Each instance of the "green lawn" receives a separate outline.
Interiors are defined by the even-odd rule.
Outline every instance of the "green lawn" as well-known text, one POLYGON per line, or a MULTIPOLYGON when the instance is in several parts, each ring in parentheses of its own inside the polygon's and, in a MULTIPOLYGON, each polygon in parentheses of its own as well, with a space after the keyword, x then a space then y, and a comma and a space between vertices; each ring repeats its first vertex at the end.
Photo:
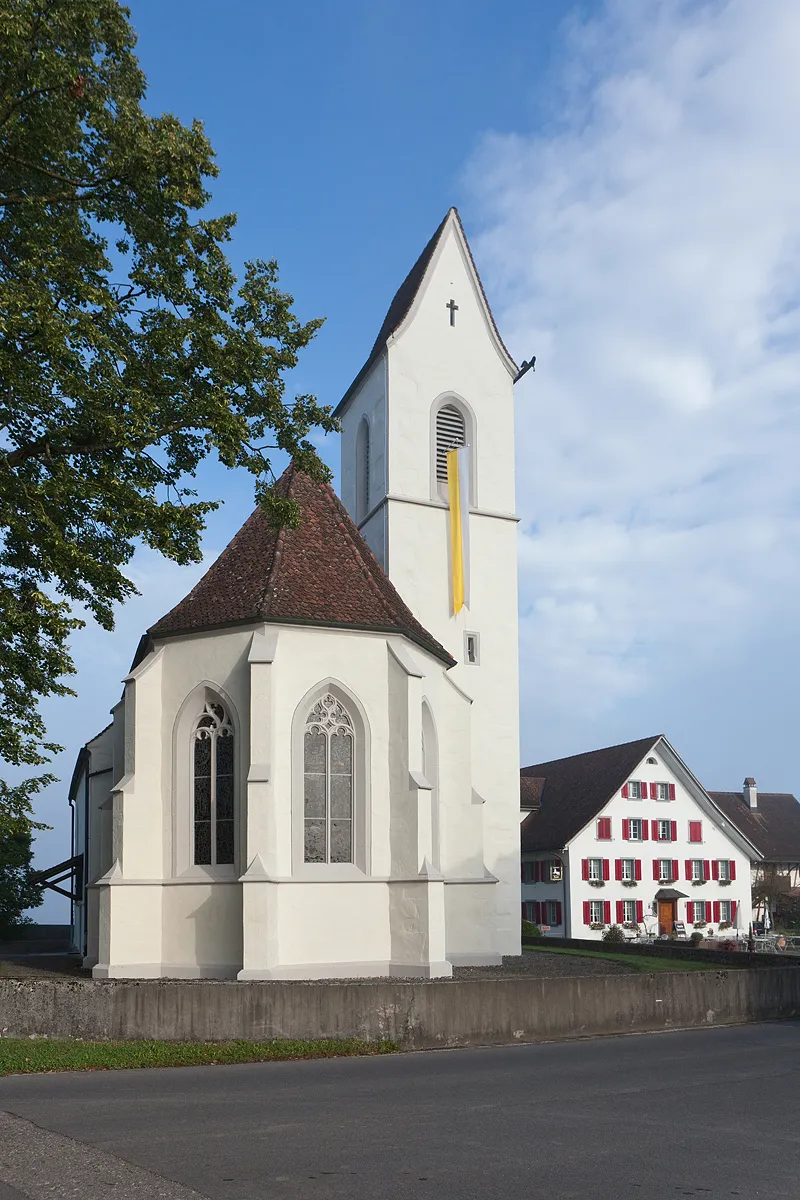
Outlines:
POLYGON ((0 1075, 69 1070, 101 1070, 258 1062, 392 1053, 399 1049, 396 1044, 388 1040, 375 1043, 354 1039, 293 1041, 276 1039, 260 1042, 242 1040, 214 1043, 177 1043, 153 1040, 124 1042, 91 1042, 40 1038, 32 1039, 0 1038, 0 1075))
POLYGON ((706 962, 687 960, 683 958, 672 958, 616 953, 612 950, 585 950, 574 948, 524 945, 524 952, 558 954, 573 956, 597 958, 624 964, 641 973, 732 969, 724 966, 706 962))

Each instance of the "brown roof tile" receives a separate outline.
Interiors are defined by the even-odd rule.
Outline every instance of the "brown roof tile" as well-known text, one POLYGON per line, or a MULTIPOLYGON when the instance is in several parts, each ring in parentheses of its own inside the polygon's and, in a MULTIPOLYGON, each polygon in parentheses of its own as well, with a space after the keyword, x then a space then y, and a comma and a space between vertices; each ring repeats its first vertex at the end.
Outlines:
POLYGON ((523 851, 561 850, 606 804, 660 739, 660 735, 632 742, 530 766, 521 770, 521 793, 524 794, 526 776, 538 781, 540 807, 531 812, 521 824, 521 847, 523 851))
POLYGON ((760 852, 768 862, 800 862, 800 804, 792 794, 757 793, 757 809, 751 810, 747 805, 741 792, 723 792, 709 791, 709 796, 739 830, 760 852))
POLYGON ((415 618, 382 569, 329 484, 319 484, 291 465, 276 484, 279 495, 295 500, 300 505, 301 519, 298 529, 275 529, 264 510, 257 508, 191 592, 147 631, 151 638, 208 630, 233 624, 258 622, 299 623, 403 634, 449 665, 454 665, 451 655, 415 618))

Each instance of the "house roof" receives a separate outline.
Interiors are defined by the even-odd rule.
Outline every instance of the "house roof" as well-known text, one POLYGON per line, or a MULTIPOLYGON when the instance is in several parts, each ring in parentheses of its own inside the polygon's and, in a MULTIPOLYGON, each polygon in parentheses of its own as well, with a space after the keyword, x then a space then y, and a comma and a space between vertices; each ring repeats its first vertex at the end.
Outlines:
POLYGON ((767 861, 788 862, 800 862, 800 804, 792 794, 780 793, 757 793, 757 809, 751 810, 747 805, 741 792, 722 792, 710 791, 709 796, 741 833, 754 844, 767 861))
POLYGON ((261 622, 284 623, 347 628, 404 635, 451 667, 455 662, 449 653, 415 618, 382 569, 329 484, 317 482, 291 465, 275 485, 279 496, 296 500, 301 510, 298 528, 275 528, 265 510, 257 508, 191 592, 147 631, 149 639, 206 631, 237 624, 261 622))
POLYGON ((403 323, 411 308, 424 279, 428 267, 450 218, 455 221, 463 238, 475 277, 492 327, 500 345, 513 367, 514 361, 502 341, 490 307, 457 209, 451 207, 394 295, 368 357, 336 408, 333 415, 339 416, 385 348, 388 341, 403 323))
POLYGON ((656 736, 530 766, 521 770, 521 797, 533 798, 538 790, 539 807, 530 812, 521 825, 521 847, 523 851, 560 850, 591 820, 599 813, 615 792, 619 790, 642 760, 661 739, 662 735, 656 736), (536 784, 527 783, 528 778, 536 780, 536 784))

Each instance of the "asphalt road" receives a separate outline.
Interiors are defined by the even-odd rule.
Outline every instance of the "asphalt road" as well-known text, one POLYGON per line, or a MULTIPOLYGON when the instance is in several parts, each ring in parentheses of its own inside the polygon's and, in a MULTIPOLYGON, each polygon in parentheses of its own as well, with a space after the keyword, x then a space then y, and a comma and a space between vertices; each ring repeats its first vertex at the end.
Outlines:
MULTIPOLYGON (((469 1200, 513 1197, 596 1200, 671 1200, 679 1196, 796 1199, 800 1196, 800 1023, 777 1024, 552 1044, 295 1063, 8 1077, 0 1081, 0 1108, 44 1129, 87 1144, 74 1149, 85 1156, 102 1155, 107 1175, 119 1158, 164 1180, 165 1190, 130 1190, 118 1185, 96 1195, 186 1196, 185 1188, 215 1200, 328 1200, 403 1200, 430 1197, 469 1200)), ((21 1175, 3 1167, 13 1156, 0 1138, 0 1177, 20 1189, 21 1175)), ((25 1195, 53 1195, 42 1181, 22 1185, 25 1195)), ((33 1145, 41 1132, 19 1122, 13 1127, 33 1145)), ((57 1151, 43 1147, 38 1160, 48 1163, 57 1151)))

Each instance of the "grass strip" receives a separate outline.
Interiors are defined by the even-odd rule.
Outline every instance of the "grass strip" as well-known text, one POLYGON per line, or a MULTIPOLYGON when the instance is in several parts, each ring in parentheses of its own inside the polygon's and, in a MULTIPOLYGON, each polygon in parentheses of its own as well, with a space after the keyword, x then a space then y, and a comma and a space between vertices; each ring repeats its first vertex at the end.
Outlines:
POLYGON ((574 948, 525 945, 524 952, 558 954, 584 958, 595 958, 624 964, 641 973, 670 972, 682 971, 731 969, 729 964, 719 964, 662 957, 633 955, 601 950, 585 950, 574 948))
POLYGON ((369 1042, 358 1039, 287 1040, 277 1039, 262 1041, 235 1040, 222 1042, 171 1042, 154 1040, 98 1042, 41 1038, 0 1038, 0 1075, 41 1072, 107 1070, 227 1064, 385 1054, 399 1051, 399 1047, 392 1041, 369 1042))

